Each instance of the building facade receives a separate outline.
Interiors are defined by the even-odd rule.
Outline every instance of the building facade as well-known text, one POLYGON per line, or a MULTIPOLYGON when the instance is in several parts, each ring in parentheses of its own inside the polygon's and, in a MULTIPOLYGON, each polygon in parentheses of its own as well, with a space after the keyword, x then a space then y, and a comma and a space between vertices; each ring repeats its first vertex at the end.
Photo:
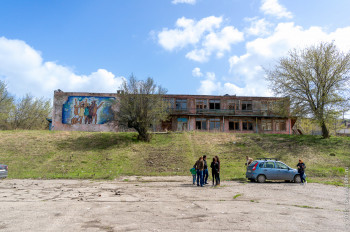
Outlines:
MULTIPOLYGON (((204 95, 165 95, 164 99, 168 104, 169 116, 169 120, 162 123, 160 127, 153 129, 159 131, 192 131, 196 130, 201 131, 217 132, 242 133, 292 134, 292 128, 295 121, 289 117, 289 101, 285 98, 259 97, 251 97, 226 95, 222 96, 204 95)), ((55 91, 54 96, 54 102, 52 126, 52 130, 85 131, 122 131, 113 120, 113 112, 118 112, 118 93, 76 93, 59 91, 55 91)))
POLYGON ((259 97, 249 97, 226 95, 222 96, 202 95, 166 95, 165 98, 169 103, 170 107, 170 120, 162 123, 162 130, 181 131, 191 131, 195 130, 206 131, 228 132, 235 133, 259 133, 282 134, 292 134, 293 121, 289 116, 289 100, 285 98, 259 97))

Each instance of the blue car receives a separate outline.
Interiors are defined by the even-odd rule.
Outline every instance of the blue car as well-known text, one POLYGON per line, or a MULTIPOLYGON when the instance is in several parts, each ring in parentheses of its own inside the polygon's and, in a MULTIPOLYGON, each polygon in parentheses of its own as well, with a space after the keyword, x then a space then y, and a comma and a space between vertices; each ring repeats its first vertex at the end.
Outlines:
POLYGON ((252 162, 247 168, 246 177, 251 181, 256 181, 262 183, 268 180, 280 180, 289 181, 297 183, 301 183, 301 178, 297 170, 292 168, 280 161, 276 159, 268 158, 260 158, 257 160, 252 162))

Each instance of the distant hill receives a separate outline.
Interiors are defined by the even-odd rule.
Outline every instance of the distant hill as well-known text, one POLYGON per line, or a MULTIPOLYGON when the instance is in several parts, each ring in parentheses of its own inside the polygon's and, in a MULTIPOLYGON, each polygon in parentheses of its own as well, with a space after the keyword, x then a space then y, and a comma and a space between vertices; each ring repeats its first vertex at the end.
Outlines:
POLYGON ((189 170, 200 156, 207 155, 209 165, 213 156, 218 155, 221 161, 221 178, 227 180, 234 180, 245 181, 245 156, 248 155, 253 158, 262 157, 272 157, 277 158, 294 168, 299 158, 303 159, 307 166, 306 172, 309 182, 318 182, 342 185, 345 174, 345 168, 350 166, 350 138, 342 137, 333 137, 326 141, 319 136, 240 134, 196 132, 180 133, 154 134, 151 143, 138 142, 136 133, 77 132, 45 131, 0 131, 0 162, 9 165, 9 178, 74 178, 113 179, 121 175, 188 175, 190 180, 190 174, 189 170))

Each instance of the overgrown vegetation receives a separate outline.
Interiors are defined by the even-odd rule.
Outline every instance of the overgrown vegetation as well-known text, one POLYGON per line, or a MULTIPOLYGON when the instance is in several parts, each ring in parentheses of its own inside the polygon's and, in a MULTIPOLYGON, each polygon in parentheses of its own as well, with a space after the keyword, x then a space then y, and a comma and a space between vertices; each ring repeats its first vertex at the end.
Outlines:
POLYGON ((342 137, 332 137, 326 140, 318 136, 239 134, 196 132, 180 133, 154 134, 150 143, 137 140, 138 133, 116 133, 41 131, 18 131, 0 131, 0 162, 9 165, 9 178, 76 178, 113 179, 121 175, 186 175, 192 178, 189 171, 199 156, 206 155, 209 165, 213 156, 219 155, 221 163, 221 179, 230 180, 246 181, 244 164, 246 154, 253 158, 264 157, 275 157, 292 167, 295 167, 299 158, 303 159, 307 166, 306 172, 308 182, 316 182, 339 185, 343 185, 345 173, 345 168, 350 166, 350 138, 342 137))
POLYGON ((42 98, 38 99, 28 94, 22 98, 17 100, 12 96, 11 96, 7 90, 7 86, 0 79, 0 130, 21 129, 44 129, 48 127, 48 123, 46 119, 49 115, 51 111, 51 105, 50 100, 46 100, 42 98))

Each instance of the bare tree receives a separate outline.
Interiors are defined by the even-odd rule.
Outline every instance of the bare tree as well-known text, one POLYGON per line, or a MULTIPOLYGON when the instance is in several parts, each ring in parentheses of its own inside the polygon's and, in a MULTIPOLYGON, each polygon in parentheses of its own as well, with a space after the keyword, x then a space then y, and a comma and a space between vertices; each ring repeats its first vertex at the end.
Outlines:
POLYGON ((303 49, 290 51, 288 56, 279 59, 277 64, 272 70, 266 70, 267 75, 267 79, 270 83, 270 87, 277 96, 290 96, 292 113, 297 116, 310 116, 317 121, 322 129, 322 134, 324 138, 329 138, 329 130, 327 126, 327 121, 338 116, 343 110, 349 106, 350 74, 350 53, 341 53, 333 43, 322 43, 303 49))
POLYGON ((119 125, 135 129, 138 133, 138 139, 144 141, 150 141, 149 129, 151 125, 156 126, 162 121, 166 119, 168 115, 167 110, 167 104, 163 100, 163 96, 167 91, 163 88, 155 84, 153 79, 148 77, 146 81, 138 81, 132 74, 128 81, 124 81, 121 93, 119 96, 119 108, 117 113, 116 111, 116 119, 119 125))

